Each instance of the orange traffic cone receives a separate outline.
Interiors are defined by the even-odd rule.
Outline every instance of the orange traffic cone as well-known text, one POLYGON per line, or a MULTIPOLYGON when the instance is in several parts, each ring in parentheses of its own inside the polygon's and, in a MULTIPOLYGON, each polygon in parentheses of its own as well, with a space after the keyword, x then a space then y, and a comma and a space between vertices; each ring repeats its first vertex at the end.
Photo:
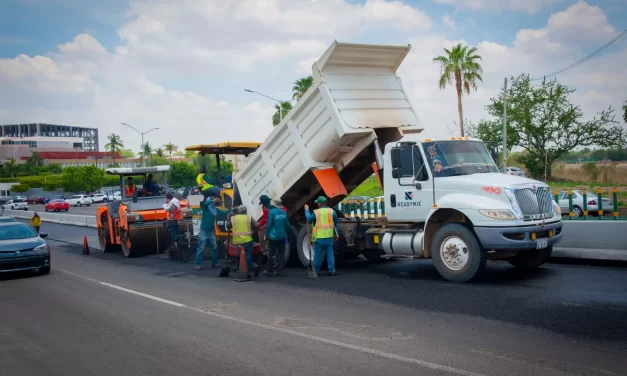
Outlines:
POLYGON ((82 253, 85 256, 90 255, 88 243, 87 238, 88 237, 84 236, 83 248, 82 253))
POLYGON ((251 280, 248 275, 248 267, 246 259, 246 254, 243 246, 239 246, 240 252, 239 259, 238 278, 234 280, 239 282, 243 282, 250 281, 251 280))

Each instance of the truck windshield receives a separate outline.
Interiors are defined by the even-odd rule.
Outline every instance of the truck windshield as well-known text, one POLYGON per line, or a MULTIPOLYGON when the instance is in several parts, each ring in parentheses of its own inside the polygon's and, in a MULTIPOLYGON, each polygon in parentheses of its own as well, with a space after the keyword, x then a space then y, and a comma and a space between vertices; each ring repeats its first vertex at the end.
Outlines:
POLYGON ((488 152, 483 143, 478 141, 452 141, 435 141, 423 143, 424 150, 428 163, 433 173, 437 177, 442 177, 464 175, 469 175, 478 173, 499 172, 497 167, 488 152))

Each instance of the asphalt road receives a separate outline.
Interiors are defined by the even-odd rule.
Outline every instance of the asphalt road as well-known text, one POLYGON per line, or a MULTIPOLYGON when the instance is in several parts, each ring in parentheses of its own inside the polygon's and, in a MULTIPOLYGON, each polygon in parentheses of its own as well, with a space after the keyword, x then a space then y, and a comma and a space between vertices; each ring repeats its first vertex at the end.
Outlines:
MULTIPOLYGON (((391 262, 376 267, 354 262, 338 276, 307 280, 305 270, 290 268, 287 278, 259 278, 256 282, 238 283, 217 277, 218 270, 193 271, 191 265, 153 258, 126 259, 117 254, 92 253, 89 257, 80 256, 80 247, 51 241, 53 269, 51 275, 13 274, 0 276, 0 375, 331 375, 625 375, 627 357, 627 270, 622 268, 548 265, 532 273, 519 273, 503 263, 490 263, 480 279, 474 284, 452 284, 441 280, 429 261, 391 262)), ((61 238, 60 225, 44 224, 51 238, 61 238)), ((75 238, 94 230, 74 227, 75 238)))

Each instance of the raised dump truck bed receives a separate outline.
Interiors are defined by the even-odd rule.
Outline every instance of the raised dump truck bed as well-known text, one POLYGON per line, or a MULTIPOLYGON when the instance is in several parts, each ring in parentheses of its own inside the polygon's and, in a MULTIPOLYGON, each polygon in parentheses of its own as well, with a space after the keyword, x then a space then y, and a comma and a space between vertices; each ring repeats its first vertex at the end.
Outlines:
POLYGON ((234 177, 242 203, 248 207, 251 215, 259 218, 262 214, 258 199, 263 194, 280 198, 293 215, 305 204, 321 193, 329 197, 332 206, 373 173, 371 165, 376 161, 378 151, 387 143, 399 140, 405 133, 420 133, 423 129, 396 72, 412 46, 391 46, 342 43, 334 42, 312 67, 314 82, 312 86, 267 138, 234 177))
MULTIPOLYGON (((400 140, 404 134, 421 132, 423 128, 396 72, 410 50, 411 46, 397 46, 354 44, 334 42, 318 61, 313 64, 312 71, 314 81, 311 87, 234 176, 236 189, 234 203, 247 205, 250 215, 259 219, 263 213, 258 198, 265 193, 272 198, 281 198, 295 227, 294 233, 305 233, 303 209, 304 203, 311 203, 316 196, 323 194, 330 199, 329 205, 333 206, 373 173, 372 165, 378 161, 382 166, 382 150, 385 144, 400 140)), ((297 244, 292 244, 290 258, 295 260, 297 251, 302 263, 308 263, 308 258, 297 244)), ((355 254, 347 254, 348 259, 355 254)))

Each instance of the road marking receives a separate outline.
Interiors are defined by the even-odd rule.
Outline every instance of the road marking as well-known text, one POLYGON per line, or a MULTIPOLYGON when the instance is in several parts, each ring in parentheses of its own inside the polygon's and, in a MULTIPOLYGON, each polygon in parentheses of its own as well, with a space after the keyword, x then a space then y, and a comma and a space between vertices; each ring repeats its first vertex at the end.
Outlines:
POLYGON ((96 283, 100 285, 159 302, 186 309, 214 317, 255 327, 282 333, 347 349, 368 354, 375 355, 380 357, 416 365, 434 370, 447 372, 452 374, 464 376, 487 376, 478 373, 417 359, 346 343, 300 332, 292 330, 243 319, 210 311, 207 311, 180 303, 137 291, 94 279, 62 269, 54 267, 54 269, 67 274, 96 283))

